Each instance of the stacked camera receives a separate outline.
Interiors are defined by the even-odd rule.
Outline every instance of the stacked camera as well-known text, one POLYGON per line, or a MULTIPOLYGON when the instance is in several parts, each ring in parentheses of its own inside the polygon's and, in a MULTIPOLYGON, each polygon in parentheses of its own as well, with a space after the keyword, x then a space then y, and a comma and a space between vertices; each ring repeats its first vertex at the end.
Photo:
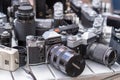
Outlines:
MULTIPOLYGON (((15 15, 9 17, 13 17, 14 21, 12 22, 13 26, 12 28, 10 23, 9 24, 5 22, 5 17, 2 15, 0 27, 0 44, 1 42, 0 49, 0 57, 2 65, 0 67, 2 69, 13 71, 17 69, 19 67, 26 65, 34 65, 45 64, 49 63, 62 72, 72 77, 75 77, 79 75, 84 71, 85 65, 85 59, 89 59, 97 62, 102 64, 106 66, 110 66, 114 64, 116 61, 118 56, 116 50, 113 48, 108 46, 103 43, 102 42, 103 37, 102 37, 104 33, 103 32, 104 22, 107 20, 108 25, 114 26, 110 24, 110 20, 114 20, 111 22, 115 22, 117 21, 113 19, 115 18, 110 18, 110 16, 104 16, 101 14, 99 14, 101 10, 101 7, 94 7, 96 6, 91 7, 86 4, 82 4, 82 1, 78 0, 71 0, 68 2, 72 5, 68 7, 70 7, 71 11, 67 13, 65 13, 66 7, 64 9, 65 1, 61 0, 56 1, 58 2, 54 1, 54 5, 52 5, 53 9, 51 8, 53 12, 52 17, 52 19, 46 19, 44 10, 49 11, 46 7, 46 9, 39 9, 40 14, 36 13, 36 15, 34 14, 34 10, 32 6, 29 3, 25 2, 17 4, 17 6, 13 5, 12 8, 12 12, 10 8, 9 13, 11 13, 15 15), (14 38, 17 43, 18 46, 13 46, 10 49, 12 41, 11 43, 12 38, 14 38), (75 23, 80 23, 79 21, 80 19, 83 26, 81 26, 75 23), (39 16, 40 19, 35 20, 35 16, 39 16), (76 17, 77 15, 77 19, 73 19, 76 17), (66 18, 65 14, 66 16, 67 14, 67 20, 66 18)), ((52 6, 48 4, 47 4, 47 6, 52 6)), ((39 7, 36 3, 37 8, 39 7)), ((42 1, 44 2, 42 3, 48 3, 46 2, 42 1)))

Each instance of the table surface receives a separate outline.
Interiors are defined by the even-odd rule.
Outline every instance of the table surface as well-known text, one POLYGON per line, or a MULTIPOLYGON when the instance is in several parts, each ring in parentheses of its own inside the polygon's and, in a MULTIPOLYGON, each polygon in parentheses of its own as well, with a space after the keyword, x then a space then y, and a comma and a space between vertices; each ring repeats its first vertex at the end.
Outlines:
MULTIPOLYGON (((96 79, 94 80, 98 79, 96 80, 102 79, 109 76, 120 72, 120 65, 117 63, 116 63, 112 66, 111 67, 107 67, 98 63, 88 60, 86 60, 86 64, 85 69, 82 74, 77 77, 73 77, 75 78, 70 77, 54 68, 53 66, 49 64, 45 64, 34 66, 30 66, 31 70, 36 78, 38 80, 57 80, 55 79, 73 80, 73 79, 75 80, 82 79, 86 80, 88 78, 90 80, 90 79, 92 80, 96 79)), ((23 70, 22 67, 18 69, 14 72, 4 71, 6 70, 0 70, 0 79, 3 80, 33 80, 32 77, 23 70)))

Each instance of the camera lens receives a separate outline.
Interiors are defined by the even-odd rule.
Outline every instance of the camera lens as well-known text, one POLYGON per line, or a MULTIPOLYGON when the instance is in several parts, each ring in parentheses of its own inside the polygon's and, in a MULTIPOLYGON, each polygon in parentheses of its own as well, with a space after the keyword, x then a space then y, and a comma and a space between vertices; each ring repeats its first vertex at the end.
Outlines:
POLYGON ((30 18, 30 20, 33 19, 34 19, 33 9, 32 6, 22 6, 18 7, 18 9, 17 18, 21 20, 29 20, 30 18))
POLYGON ((92 43, 94 44, 89 45, 87 49, 87 55, 90 59, 105 65, 110 66, 114 64, 117 58, 117 54, 115 50, 112 49, 112 48, 102 44, 96 43, 92 43))
POLYGON ((18 45, 21 46, 26 46, 26 42, 25 44, 26 40, 26 36, 31 35, 35 35, 35 23, 33 10, 32 6, 24 5, 23 5, 19 7, 18 8, 17 14, 16 12, 17 17, 14 22, 15 22, 14 25, 15 25, 14 29, 16 38, 18 41, 18 45))
POLYGON ((64 73, 65 73, 70 76, 74 77, 80 75, 83 71, 85 67, 85 62, 83 58, 75 52, 72 50, 62 45, 54 45, 50 51, 49 56, 50 63, 56 68, 64 73))
POLYGON ((4 31, 1 35, 1 44, 6 46, 11 47, 11 35, 8 31, 4 31))
POLYGON ((110 53, 108 57, 106 57, 106 60, 108 60, 108 64, 114 63, 114 59, 116 58, 116 55, 114 51, 110 51, 110 53))
POLYGON ((20 46, 14 46, 16 47, 12 47, 18 50, 19 54, 19 65, 20 67, 25 65, 26 63, 26 58, 27 54, 26 53, 26 49, 24 47, 20 46))

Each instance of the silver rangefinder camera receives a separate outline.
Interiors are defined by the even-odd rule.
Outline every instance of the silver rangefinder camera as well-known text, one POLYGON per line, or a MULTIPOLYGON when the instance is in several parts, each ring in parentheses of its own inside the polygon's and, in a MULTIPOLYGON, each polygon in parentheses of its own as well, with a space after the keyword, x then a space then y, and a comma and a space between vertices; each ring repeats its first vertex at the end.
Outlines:
POLYGON ((19 54, 17 49, 10 48, 2 45, 0 45, 0 68, 6 70, 11 71, 15 71, 19 66, 19 54))

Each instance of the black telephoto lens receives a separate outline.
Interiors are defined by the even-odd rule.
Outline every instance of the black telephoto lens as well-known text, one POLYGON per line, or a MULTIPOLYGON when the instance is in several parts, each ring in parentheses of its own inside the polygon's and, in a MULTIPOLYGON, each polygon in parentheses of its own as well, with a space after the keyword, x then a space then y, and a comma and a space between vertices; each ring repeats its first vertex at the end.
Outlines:
POLYGON ((92 60, 98 62, 107 66, 110 66, 114 64, 117 59, 117 55, 116 51, 111 48, 111 47, 101 44, 97 43, 92 43, 94 44, 89 45, 87 49, 87 56, 92 60))
POLYGON ((120 28, 120 16, 109 16, 107 17, 107 21, 106 21, 108 26, 111 26, 118 29, 120 28))
POLYGON ((35 24, 34 15, 32 6, 25 5, 21 5, 23 6, 18 7, 18 10, 16 14, 17 17, 14 22, 14 29, 16 37, 16 38, 18 41, 18 45, 22 46, 26 46, 26 42, 25 44, 26 40, 26 36, 29 35, 35 35, 35 26, 36 28, 35 24))
POLYGON ((85 60, 80 56, 82 55, 79 55, 74 51, 62 45, 54 45, 54 47, 50 50, 49 57, 50 63, 56 68, 62 72, 72 77, 75 77, 81 74, 83 71, 85 67, 85 60))

